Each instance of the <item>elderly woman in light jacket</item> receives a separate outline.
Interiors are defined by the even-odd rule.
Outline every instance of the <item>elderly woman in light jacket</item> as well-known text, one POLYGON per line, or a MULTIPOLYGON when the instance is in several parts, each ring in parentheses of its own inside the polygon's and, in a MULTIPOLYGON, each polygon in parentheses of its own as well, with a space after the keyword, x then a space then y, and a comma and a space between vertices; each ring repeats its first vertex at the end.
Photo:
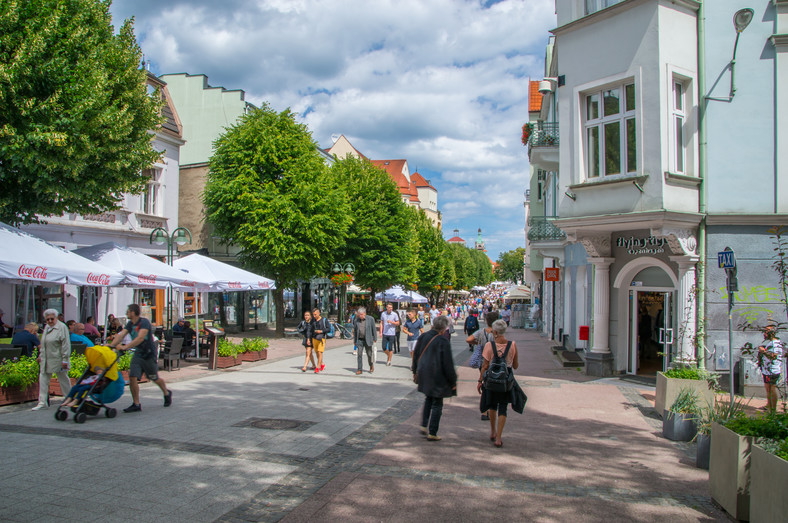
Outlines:
POLYGON ((48 394, 51 375, 55 373, 60 384, 62 392, 65 398, 70 391, 71 385, 68 375, 70 364, 71 345, 69 329, 66 325, 58 320, 58 311, 54 309, 47 309, 44 314, 46 324, 41 336, 38 360, 40 368, 39 381, 39 400, 37 405, 31 409, 35 411, 48 408, 48 394))

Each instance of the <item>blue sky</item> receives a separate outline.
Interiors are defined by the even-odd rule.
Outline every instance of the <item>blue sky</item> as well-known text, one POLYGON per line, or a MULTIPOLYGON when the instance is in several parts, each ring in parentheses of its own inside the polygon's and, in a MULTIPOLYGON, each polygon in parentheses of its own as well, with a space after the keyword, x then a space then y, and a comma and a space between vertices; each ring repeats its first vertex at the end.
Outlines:
POLYGON ((523 194, 528 182, 528 156, 520 141, 522 124, 527 120, 527 80, 542 77, 544 52, 549 30, 555 25, 554 0, 222 0, 114 0, 112 7, 114 24, 134 15, 136 35, 154 74, 183 72, 207 75, 211 85, 244 90, 251 103, 267 102, 278 111, 290 106, 309 127, 320 147, 331 147, 331 136, 343 134, 370 159, 407 159, 411 172, 418 170, 438 189, 444 235, 448 240, 456 227, 462 237, 472 243, 480 226, 491 258, 524 244, 523 194))

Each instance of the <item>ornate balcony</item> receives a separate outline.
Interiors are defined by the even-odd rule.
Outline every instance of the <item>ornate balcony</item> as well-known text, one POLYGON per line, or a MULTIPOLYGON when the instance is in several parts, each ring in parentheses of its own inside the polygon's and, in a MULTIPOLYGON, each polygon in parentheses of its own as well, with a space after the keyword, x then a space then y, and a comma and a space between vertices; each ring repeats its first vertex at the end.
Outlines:
POLYGON ((543 216, 531 216, 528 220, 528 232, 527 236, 529 241, 533 242, 544 241, 561 241, 566 239, 566 233, 552 223, 556 216, 547 217, 543 216))

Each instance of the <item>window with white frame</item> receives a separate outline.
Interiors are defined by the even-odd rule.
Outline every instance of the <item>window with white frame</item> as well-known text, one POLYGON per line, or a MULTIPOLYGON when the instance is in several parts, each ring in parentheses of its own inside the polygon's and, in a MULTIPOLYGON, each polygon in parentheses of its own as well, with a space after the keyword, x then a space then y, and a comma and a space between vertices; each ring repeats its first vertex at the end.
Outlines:
POLYGON ((583 95, 584 119, 584 138, 586 154, 586 174, 587 178, 629 173, 635 173, 637 169, 636 106, 635 83, 625 83, 620 85, 589 93, 583 95))
POLYGON ((685 173, 686 169, 685 139, 685 135, 684 130, 687 117, 686 82, 674 78, 672 88, 672 123, 671 127, 672 137, 671 143, 672 155, 672 169, 677 173, 685 173))
POLYGON ((600 10, 604 9, 613 5, 619 3, 624 0, 584 0, 585 15, 588 15, 600 10))
POLYGON ((157 169, 147 169, 143 171, 143 176, 148 180, 140 196, 140 211, 145 214, 154 215, 158 215, 160 211, 159 205, 160 195, 160 183, 159 179, 161 171, 157 169))

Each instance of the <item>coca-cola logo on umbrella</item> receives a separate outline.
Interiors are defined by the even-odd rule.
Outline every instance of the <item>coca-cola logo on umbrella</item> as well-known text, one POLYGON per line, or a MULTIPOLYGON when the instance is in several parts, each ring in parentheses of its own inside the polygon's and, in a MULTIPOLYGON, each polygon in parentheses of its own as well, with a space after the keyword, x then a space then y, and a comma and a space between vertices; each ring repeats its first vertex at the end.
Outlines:
POLYGON ((87 283, 97 285, 110 285, 110 280, 109 275, 105 274, 97 274, 89 273, 87 277, 87 283))
POLYGON ((241 283, 239 282, 228 282, 228 287, 230 288, 234 288, 238 289, 242 288, 241 283))
POLYGON ((19 268, 18 273, 20 277, 36 279, 45 280, 47 276, 47 268, 42 266, 29 267, 25 265, 21 265, 19 268))
POLYGON ((143 284, 156 284, 156 276, 154 275, 139 275, 138 277, 138 281, 143 284))
POLYGON ((191 287, 195 287, 196 286, 196 282, 187 280, 180 283, 181 286, 191 287))
POLYGON ((262 289, 268 289, 269 287, 269 282, 258 282, 259 287, 262 289))

